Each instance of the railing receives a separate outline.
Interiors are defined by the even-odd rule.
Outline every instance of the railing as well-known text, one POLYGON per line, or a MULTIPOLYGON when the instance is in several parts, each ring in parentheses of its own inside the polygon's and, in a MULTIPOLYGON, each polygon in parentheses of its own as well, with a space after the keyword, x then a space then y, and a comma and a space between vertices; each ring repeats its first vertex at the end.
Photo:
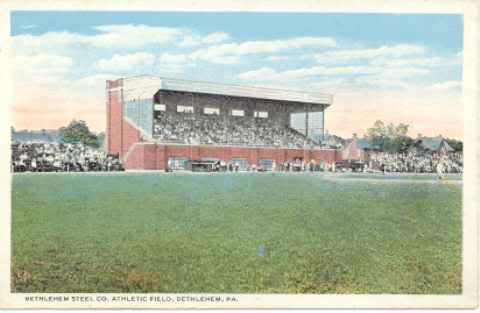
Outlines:
POLYGON ((317 150, 333 150, 328 148, 325 148, 318 144, 309 144, 302 147, 294 146, 296 147, 281 145, 261 145, 247 144, 241 145, 243 144, 229 143, 200 143, 196 144, 192 143, 186 143, 180 140, 168 140, 160 139, 154 135, 153 135, 151 144, 152 143, 173 145, 186 146, 205 146, 226 147, 249 148, 258 148, 281 149, 292 149, 296 150, 300 149, 317 150))

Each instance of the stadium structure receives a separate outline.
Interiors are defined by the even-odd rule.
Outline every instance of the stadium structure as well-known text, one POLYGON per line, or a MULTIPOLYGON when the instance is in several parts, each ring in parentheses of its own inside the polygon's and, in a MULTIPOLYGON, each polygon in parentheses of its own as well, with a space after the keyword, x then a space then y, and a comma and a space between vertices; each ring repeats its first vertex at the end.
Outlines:
POLYGON ((153 76, 137 76, 107 81, 106 87, 107 105, 107 123, 106 146, 109 153, 118 154, 126 169, 152 170, 209 168, 213 163, 233 164, 241 170, 252 168, 268 170, 277 164, 313 162, 317 164, 324 162, 331 164, 336 161, 337 153, 335 149, 321 148, 320 141, 324 132, 324 112, 332 103, 332 95, 309 91, 298 91, 171 79, 153 76))

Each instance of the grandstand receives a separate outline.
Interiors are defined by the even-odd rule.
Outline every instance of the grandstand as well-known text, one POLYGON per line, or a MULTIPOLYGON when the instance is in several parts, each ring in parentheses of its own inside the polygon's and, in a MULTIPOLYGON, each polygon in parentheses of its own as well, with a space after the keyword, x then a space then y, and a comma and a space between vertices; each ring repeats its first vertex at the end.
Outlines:
POLYGON ((109 153, 118 154, 126 169, 192 169, 192 164, 219 163, 226 165, 234 164, 242 169, 260 168, 268 171, 275 164, 282 164, 286 162, 314 163, 334 163, 338 155, 334 149, 322 148, 318 139, 324 136, 324 113, 326 108, 332 104, 332 96, 315 92, 297 91, 170 79, 153 76, 136 76, 107 82, 107 125, 106 146, 109 153))

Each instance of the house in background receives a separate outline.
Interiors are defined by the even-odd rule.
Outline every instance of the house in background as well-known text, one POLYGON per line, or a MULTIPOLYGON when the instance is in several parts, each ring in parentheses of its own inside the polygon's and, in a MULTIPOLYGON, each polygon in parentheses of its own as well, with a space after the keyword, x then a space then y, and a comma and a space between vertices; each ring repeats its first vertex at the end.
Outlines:
POLYGON ((360 139, 355 136, 351 140, 347 141, 341 151, 342 160, 349 161, 365 162, 368 161, 370 153, 375 151, 379 151, 378 147, 373 147, 365 137, 360 139))
POLYGON ((448 143, 445 139, 439 136, 439 137, 428 138, 428 137, 419 138, 416 145, 417 149, 428 153, 434 153, 442 155, 454 152, 454 150, 448 143))

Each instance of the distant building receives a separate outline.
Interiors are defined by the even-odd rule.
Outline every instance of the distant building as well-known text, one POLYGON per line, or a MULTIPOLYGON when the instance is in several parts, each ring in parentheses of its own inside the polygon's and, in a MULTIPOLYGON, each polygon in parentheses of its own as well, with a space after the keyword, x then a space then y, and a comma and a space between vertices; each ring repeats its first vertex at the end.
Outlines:
POLYGON ((341 152, 341 156, 342 160, 355 161, 362 161, 360 162, 368 161, 370 153, 374 151, 378 151, 378 148, 371 145, 367 139, 363 138, 361 139, 354 137, 350 141, 346 142, 341 152))
POLYGON ((454 152, 454 150, 443 137, 435 137, 431 138, 425 137, 423 138, 418 139, 417 144, 417 148, 424 151, 424 152, 442 154, 447 154, 453 152, 454 152))
POLYGON ((27 142, 46 143, 59 142, 59 134, 58 130, 12 130, 11 135, 11 142, 27 142))

